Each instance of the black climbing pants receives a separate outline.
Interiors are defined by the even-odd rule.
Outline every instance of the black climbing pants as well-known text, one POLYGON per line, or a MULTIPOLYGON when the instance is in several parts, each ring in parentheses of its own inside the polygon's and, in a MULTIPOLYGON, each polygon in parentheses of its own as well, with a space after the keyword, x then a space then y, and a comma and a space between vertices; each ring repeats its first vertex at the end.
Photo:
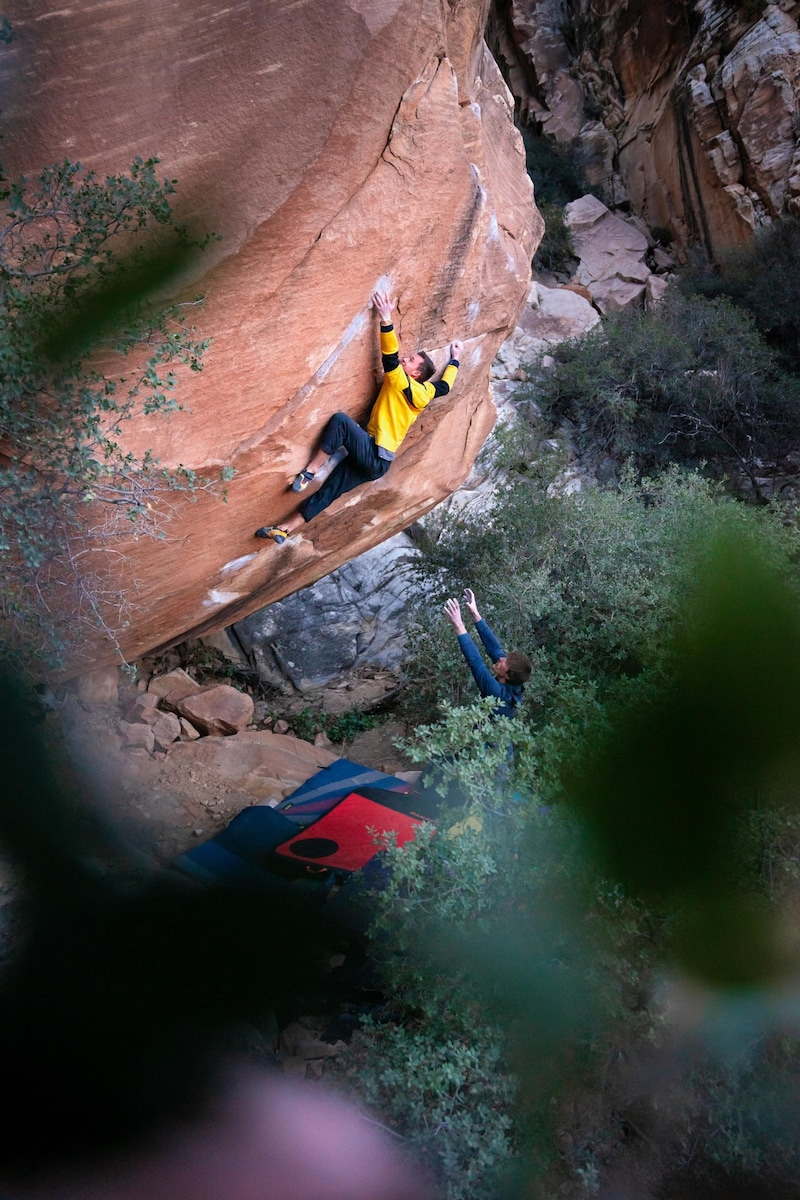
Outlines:
POLYGON ((366 482, 382 478, 391 464, 391 460, 380 457, 376 443, 372 437, 345 413, 337 412, 329 420, 323 433, 321 447, 327 454, 333 454, 343 446, 347 451, 347 457, 337 465, 318 490, 300 506, 300 512, 306 522, 310 521, 343 494, 366 482))

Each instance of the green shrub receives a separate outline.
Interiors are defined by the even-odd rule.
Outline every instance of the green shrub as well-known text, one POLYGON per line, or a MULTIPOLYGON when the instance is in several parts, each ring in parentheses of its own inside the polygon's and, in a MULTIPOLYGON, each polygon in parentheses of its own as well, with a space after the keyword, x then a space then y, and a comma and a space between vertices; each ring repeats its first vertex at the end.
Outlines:
MULTIPOLYGON (((429 587, 470 583, 498 631, 530 629, 550 618, 540 650, 537 704, 506 727, 488 720, 489 701, 442 709, 442 720, 415 730, 413 754, 434 767, 450 800, 460 789, 464 808, 438 819, 438 830, 390 852, 391 874, 386 892, 373 896, 375 949, 391 1004, 388 1023, 366 1029, 348 1061, 357 1090, 438 1170, 451 1196, 487 1194, 504 1163, 520 1170, 519 1192, 506 1181, 499 1194, 582 1197, 640 1168, 643 1143, 654 1156, 653 1195, 661 1172, 697 1189, 716 1165, 733 1179, 768 1168, 796 1175, 796 996, 786 1006, 771 985, 793 970, 772 901, 792 891, 798 860, 797 732, 800 715, 800 595, 794 535, 778 513, 742 506, 698 478, 673 471, 642 492, 629 477, 619 491, 557 498, 520 480, 500 496, 496 510, 469 525, 451 526, 428 553, 441 556, 425 577, 429 587), (674 973, 674 962, 705 984, 703 1016, 678 1045, 680 1022, 664 1033, 653 973, 674 973), (487 1062, 515 1089, 516 1102, 505 1110, 484 1086, 487 1062), (469 1175, 463 1152, 483 1122, 489 1130, 478 1174, 469 1175), (465 1038, 481 1052, 469 1065, 477 1081, 475 1105, 462 1083, 465 1038), (619 674, 612 646, 639 655, 638 669, 619 674), (513 765, 507 760, 506 733, 516 745, 513 765), (486 1109, 513 1118, 493 1123, 486 1109)), ((438 661, 447 681, 453 630, 443 633, 432 596, 423 614, 431 635, 421 662, 438 661)), ((680 1007, 684 983, 671 992, 680 1007)))
POLYGON ((382 1121, 404 1137, 410 1154, 436 1174, 449 1200, 489 1199, 496 1195, 496 1178, 507 1169, 513 1156, 511 1107, 514 1095, 513 1081, 503 1056, 503 1038, 497 1027, 487 1027, 476 1012, 467 1029, 443 1035, 422 1020, 376 1025, 356 1035, 343 1063, 353 1074, 355 1093, 382 1121))
POLYGON ((680 276, 681 287, 687 292, 694 292, 710 298, 725 296, 735 305, 751 314, 759 330, 778 352, 789 370, 800 372, 800 218, 784 217, 760 228, 750 243, 721 252, 719 263, 714 267, 704 258, 698 256, 680 276))
POLYGON ((312 742, 317 734, 324 730, 324 719, 321 713, 314 710, 307 705, 291 718, 291 731, 295 737, 312 742))
POLYGON ((544 221, 544 234, 533 260, 533 269, 552 273, 569 272, 576 259, 571 235, 564 222, 563 211, 565 205, 584 194, 588 190, 582 178, 572 149, 558 144, 551 139, 534 133, 530 126, 524 126, 521 130, 526 151, 526 166, 534 185, 536 203, 544 221))
POLYGON ((763 1173, 795 1179, 800 1171, 800 1154, 796 1140, 797 1089, 800 1084, 800 1044, 796 1037, 768 1037, 761 1035, 725 1056, 711 1055, 694 1063, 686 1081, 687 1100, 677 1131, 678 1155, 697 1162, 705 1169, 721 1168, 732 1178, 763 1173))
POLYGON ((785 459, 800 438, 800 380, 786 376, 748 315, 722 298, 687 297, 672 290, 653 313, 627 308, 611 314, 584 338, 554 347, 555 367, 536 371, 532 391, 544 412, 553 422, 569 422, 571 434, 581 451, 615 460, 618 465, 631 457, 639 471, 648 472, 677 461, 686 465, 711 464, 719 475, 733 475, 748 483, 757 499, 765 499, 763 477, 786 466, 785 459))
POLYGON ((334 717, 329 717, 326 726, 327 735, 334 744, 352 740, 359 733, 375 728, 378 723, 378 719, 375 715, 353 710, 334 717))
POLYGON ((411 1153, 433 1170, 450 1200, 493 1196, 498 1173, 507 1168, 514 1151, 512 1120, 515 1086, 506 1058, 506 1037, 487 1011, 485 1001, 466 967, 444 960, 440 949, 441 921, 452 940, 470 927, 490 928, 501 910, 513 902, 513 873, 500 868, 498 855, 505 855, 512 829, 476 825, 451 838, 437 835, 429 825, 410 844, 386 849, 390 870, 387 886, 370 895, 370 937, 390 1009, 380 1021, 368 1022, 336 1065, 336 1074, 390 1127, 405 1138, 411 1153))
MULTIPOLYGON (((518 1167, 528 1182, 558 1184, 558 1194, 581 1195, 588 1161, 581 1139, 601 1139, 595 1106, 576 1105, 572 1087, 578 1070, 584 1087, 597 1096, 608 1059, 626 1039, 650 1033, 654 1016, 642 1008, 641 995, 657 942, 650 935, 647 914, 594 872, 569 814, 513 798, 501 780, 492 803, 470 803, 471 766, 465 754, 456 761, 464 770, 462 807, 442 808, 435 830, 428 826, 411 842, 386 849, 389 871, 385 886, 369 895, 371 945, 387 1002, 379 1017, 367 1022, 333 1070, 382 1122, 404 1137, 409 1150, 432 1170, 450 1199, 516 1194, 508 1176, 518 1167), (576 1152, 559 1156, 558 1127, 575 1135, 576 1152)), ((435 727, 417 732, 421 747, 435 763, 439 738, 435 727)), ((481 715, 471 708, 460 715, 468 727, 481 715)))
POLYGON ((556 143, 553 139, 537 134, 531 126, 525 125, 521 129, 526 155, 526 168, 534 184, 536 204, 541 208, 544 203, 562 209, 566 204, 585 194, 588 189, 579 167, 572 147, 556 143))
POLYGON ((355 710, 334 716, 326 714, 307 706, 290 718, 293 735, 311 742, 319 732, 324 732, 334 744, 352 740, 358 733, 375 727, 379 723, 376 716, 355 710))

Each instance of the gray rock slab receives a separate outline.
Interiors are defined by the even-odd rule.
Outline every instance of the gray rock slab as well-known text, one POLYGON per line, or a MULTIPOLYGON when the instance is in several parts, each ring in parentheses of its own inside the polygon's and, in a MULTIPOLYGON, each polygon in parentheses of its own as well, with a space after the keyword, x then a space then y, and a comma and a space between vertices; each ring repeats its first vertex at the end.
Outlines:
POLYGON ((265 683, 281 687, 287 684, 301 692, 312 691, 368 663, 391 667, 401 660, 404 644, 404 612, 411 582, 411 566, 418 552, 407 534, 399 534, 365 553, 315 584, 234 624, 235 640, 245 649, 265 683))

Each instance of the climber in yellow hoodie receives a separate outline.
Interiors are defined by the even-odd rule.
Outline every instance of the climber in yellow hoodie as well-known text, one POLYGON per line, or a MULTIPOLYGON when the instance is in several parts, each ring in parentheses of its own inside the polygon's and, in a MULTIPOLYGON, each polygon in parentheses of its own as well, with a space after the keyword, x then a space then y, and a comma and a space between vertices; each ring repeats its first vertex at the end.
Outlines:
POLYGON ((292 484, 292 491, 299 493, 309 487, 318 472, 332 455, 340 459, 320 487, 281 525, 265 526, 255 532, 256 537, 270 539, 279 544, 346 492, 368 481, 381 478, 387 471, 410 427, 433 398, 448 394, 457 374, 463 344, 455 340, 450 347, 450 358, 440 380, 430 382, 436 368, 424 350, 400 359, 399 345, 392 321, 395 300, 385 291, 374 292, 371 302, 380 316, 380 335, 384 380, 365 429, 343 412, 335 412, 326 425, 319 450, 292 484))

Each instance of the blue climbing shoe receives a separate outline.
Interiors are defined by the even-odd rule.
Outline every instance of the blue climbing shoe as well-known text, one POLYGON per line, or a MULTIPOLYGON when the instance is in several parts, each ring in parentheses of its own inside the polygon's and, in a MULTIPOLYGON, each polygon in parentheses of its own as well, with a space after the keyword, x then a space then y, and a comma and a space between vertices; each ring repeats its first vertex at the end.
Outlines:
POLYGON ((254 537, 272 540, 277 544, 281 544, 286 541, 289 536, 288 530, 276 526, 262 527, 255 531, 254 537))
POLYGON ((291 490, 296 493, 303 492, 315 478, 315 473, 304 469, 296 477, 291 486, 291 490))

